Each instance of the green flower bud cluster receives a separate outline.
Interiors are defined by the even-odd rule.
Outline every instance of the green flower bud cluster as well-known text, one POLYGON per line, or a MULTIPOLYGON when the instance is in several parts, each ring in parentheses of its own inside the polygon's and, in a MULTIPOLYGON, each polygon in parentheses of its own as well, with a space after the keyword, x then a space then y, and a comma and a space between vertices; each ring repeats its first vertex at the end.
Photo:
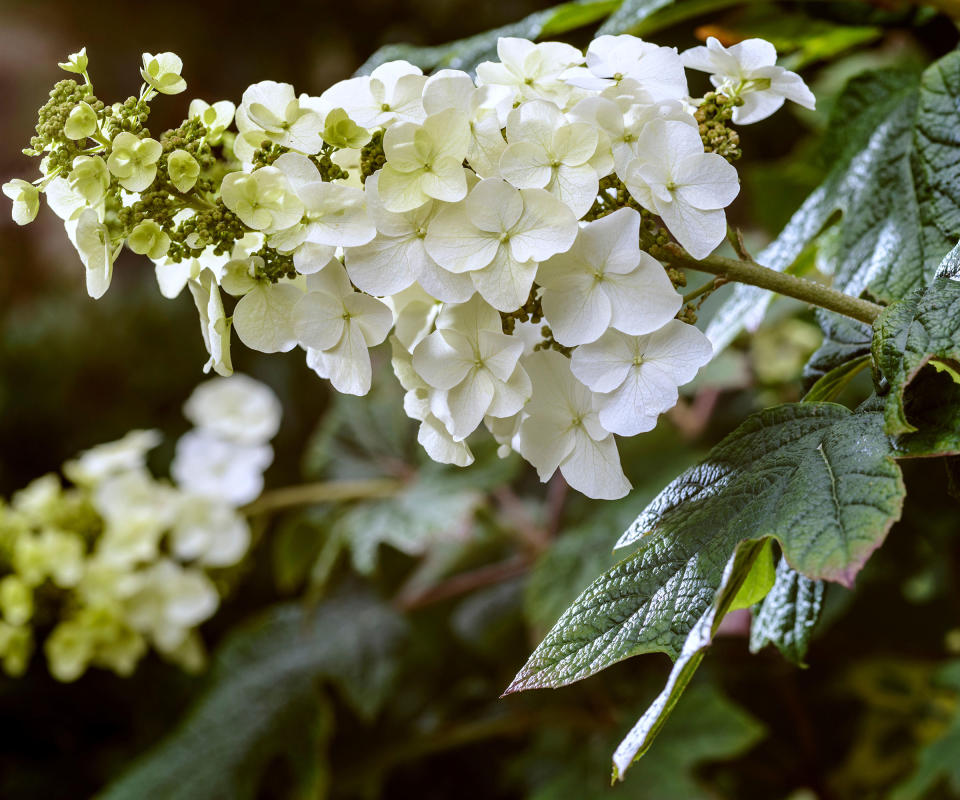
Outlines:
POLYGON ((361 180, 365 182, 366 178, 372 175, 386 164, 386 158, 383 146, 383 131, 377 131, 372 136, 370 141, 361 148, 360 164, 361 168, 361 180))
POLYGON ((150 134, 145 125, 150 113, 150 107, 146 101, 130 96, 121 104, 115 104, 111 107, 112 115, 110 127, 111 133, 115 133, 124 131, 138 135, 149 136, 150 134))
POLYGON ((719 154, 731 163, 739 159, 742 154, 738 132, 728 127, 735 107, 743 103, 742 98, 730 98, 719 92, 710 92, 704 96, 703 101, 694 114, 699 126, 699 131, 706 152, 719 154))
MULTIPOLYGON (((335 149, 326 143, 319 154, 306 156, 316 166, 323 180, 328 182, 349 178, 349 173, 333 162, 331 156, 335 149)), ((254 169, 272 165, 283 154, 291 152, 289 148, 265 140, 261 146, 255 152, 252 158, 254 169)))
POLYGON ((213 246, 215 255, 229 254, 237 241, 243 238, 249 231, 237 215, 225 207, 222 200, 218 199, 211 207, 197 212, 194 216, 181 222, 176 228, 168 231, 172 241, 168 256, 172 261, 179 262, 185 259, 198 257, 207 246, 213 246))
POLYGON ((336 180, 344 180, 349 178, 349 173, 331 160, 332 153, 336 151, 328 145, 325 145, 320 154, 314 156, 310 156, 311 161, 316 165, 324 181, 330 182, 336 180))
POLYGON ((554 350, 570 359, 574 348, 559 344, 553 337, 552 331, 548 325, 543 325, 541 331, 542 341, 533 346, 534 351, 549 350, 554 350))
POLYGON ((268 140, 264 140, 262 144, 254 153, 252 160, 254 169, 272 165, 283 154, 289 152, 289 148, 273 143, 268 140))
POLYGON ((641 249, 645 250, 656 258, 655 249, 666 245, 672 241, 670 234, 657 216, 648 210, 637 207, 642 218, 639 237, 641 249))
POLYGON ((76 109, 84 109, 84 114, 91 112, 96 116, 104 112, 104 104, 93 95, 92 88, 68 79, 57 83, 51 91, 47 103, 39 109, 35 136, 31 138, 29 150, 24 151, 30 155, 48 154, 45 166, 47 175, 59 171, 68 172, 74 160, 84 147, 85 138, 72 139, 67 134, 67 129, 72 128, 71 132, 77 132, 76 127, 87 123, 77 119, 76 109))
POLYGON ((601 218, 621 208, 629 207, 643 213, 644 209, 636 202, 623 183, 614 173, 601 179, 599 183, 599 191, 598 196, 591 208, 583 218, 586 221, 593 221, 601 218))
POLYGON ((268 281, 275 284, 284 278, 292 279, 296 278, 297 274, 291 254, 283 254, 265 244, 260 250, 253 254, 254 262, 256 266, 253 277, 259 281, 268 281))
POLYGON ((501 322, 503 333, 510 335, 514 333, 516 322, 527 323, 525 322, 539 323, 543 318, 543 312, 539 295, 539 287, 535 282, 525 304, 513 312, 500 312, 501 322))

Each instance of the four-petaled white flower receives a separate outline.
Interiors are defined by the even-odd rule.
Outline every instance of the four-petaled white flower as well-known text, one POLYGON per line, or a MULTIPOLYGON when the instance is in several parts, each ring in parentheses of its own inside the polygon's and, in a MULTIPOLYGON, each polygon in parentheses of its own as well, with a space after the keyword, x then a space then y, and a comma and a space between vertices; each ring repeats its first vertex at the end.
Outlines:
POLYGON ((501 37, 497 43, 498 62, 483 62, 476 67, 478 84, 504 86, 511 90, 513 96, 522 99, 547 99, 563 105, 573 93, 570 86, 561 79, 561 75, 569 68, 583 63, 584 57, 581 51, 567 44, 556 42, 547 42, 536 44, 526 39, 511 37, 501 37))
POLYGON ((157 171, 157 163, 162 153, 162 145, 157 141, 148 137, 142 139, 131 133, 125 131, 117 134, 112 141, 112 149, 106 163, 111 173, 118 178, 121 186, 131 192, 140 192, 149 187, 155 178, 157 171))
POLYGON ((470 145, 470 130, 466 115, 455 109, 448 109, 428 118, 420 125, 413 123, 399 123, 387 129, 382 142, 387 162, 379 172, 378 189, 382 203, 387 210, 397 212, 412 210, 434 199, 453 203, 464 198, 467 192, 466 170, 461 166, 470 145))
POLYGON ((513 93, 507 86, 493 85, 476 86, 473 80, 467 73, 457 70, 444 69, 428 77, 423 89, 423 103, 425 112, 431 116, 449 109, 460 111, 468 118, 471 138, 466 157, 472 169, 481 177, 495 177, 499 175, 499 161, 506 144, 502 132, 508 112, 512 107, 513 93))
POLYGON ((365 192, 357 188, 323 181, 317 168, 307 157, 297 153, 285 153, 273 163, 286 177, 292 190, 304 208, 302 220, 270 236, 270 245, 282 252, 294 252, 294 267, 302 274, 310 274, 323 268, 334 254, 336 248, 362 245, 371 241, 378 232, 367 212, 365 192))
POLYGON ((541 481, 546 482, 558 468, 569 485, 589 497, 600 499, 615 499, 625 496, 631 487, 622 470, 615 440, 599 421, 596 401, 592 394, 571 372, 569 360, 555 350, 544 350, 532 354, 521 362, 531 378, 534 393, 524 409, 525 415, 513 440, 517 451, 537 469, 541 481))
POLYGON ((659 330, 645 336, 633 336, 611 329, 593 343, 581 346, 574 351, 571 361, 571 369, 576 377, 598 395, 600 424, 609 432, 629 436, 654 429, 659 415, 673 407, 679 398, 677 388, 693 379, 700 367, 710 360, 713 351, 709 339, 695 327, 676 320, 671 320, 659 330))
POLYGON ((557 342, 569 346, 595 341, 610 327, 635 335, 649 333, 661 327, 674 317, 683 302, 662 266, 646 252, 640 250, 638 242, 641 217, 635 210, 625 208, 581 227, 577 240, 568 252, 557 255, 539 266, 537 281, 543 288, 541 298, 544 314, 557 342))
POLYGON ((175 651, 187 642, 192 629, 214 614, 220 599, 212 580, 201 571, 184 567, 169 559, 162 559, 137 574, 138 582, 137 589, 126 599, 125 616, 131 626, 151 639, 159 651, 167 653, 175 651))
POLYGON ((320 377, 328 378, 337 390, 344 394, 365 395, 370 389, 372 374, 369 349, 385 340, 393 323, 393 315, 388 306, 374 298, 354 290, 341 264, 334 259, 321 271, 306 278, 307 292, 296 305, 291 316, 293 327, 300 344, 307 349, 307 363, 320 377))
POLYGON ((266 141, 308 154, 318 153, 323 145, 321 134, 323 127, 322 117, 314 110, 302 105, 295 95, 293 85, 271 81, 264 81, 250 86, 244 93, 240 107, 236 109, 235 120, 239 132, 234 145, 235 154, 245 162, 250 162, 255 151, 266 141))
POLYGON ((436 262, 451 272, 469 272, 477 291, 495 308, 502 311, 512 311, 522 305, 529 295, 539 262, 568 249, 576 238, 578 228, 574 212, 547 191, 540 189, 518 190, 502 179, 483 179, 472 189, 465 202, 444 207, 429 229, 426 239, 426 250, 436 262))
POLYGON ((455 441, 461 441, 478 426, 485 416, 510 418, 523 407, 531 392, 530 380, 518 361, 523 351, 523 342, 503 333, 499 314, 479 297, 475 296, 465 304, 444 306, 437 319, 437 330, 423 339, 413 351, 412 365, 417 374, 435 391, 430 394, 430 408, 435 417, 441 420, 455 441))
POLYGON ((608 88, 598 95, 592 95, 580 101, 569 113, 570 119, 590 123, 607 137, 615 168, 618 174, 623 174, 628 163, 638 155, 637 140, 646 124, 656 119, 680 121, 693 127, 697 126, 696 121, 680 101, 670 99, 657 101, 637 83, 630 79, 626 79, 608 88))
POLYGON ((225 206, 236 214, 249 228, 269 234, 286 229, 300 221, 304 213, 304 205, 293 191, 284 173, 275 166, 266 166, 251 173, 237 172, 227 174, 223 179, 221 187, 221 196, 225 206))
POLYGON ((694 258, 704 259, 722 242, 726 234, 726 219, 723 209, 733 201, 739 191, 739 181, 736 169, 718 154, 705 152, 697 129, 681 122, 656 120, 646 125, 637 142, 639 157, 628 164, 624 177, 625 184, 638 203, 661 217, 671 233, 694 258))
POLYGON ((635 81, 656 101, 668 99, 680 100, 687 97, 688 92, 684 66, 676 48, 659 46, 630 35, 603 35, 592 41, 587 50, 585 67, 576 67, 564 73, 564 79, 573 85, 590 90, 604 89, 627 79, 635 81))
POLYGON ((158 430, 133 430, 117 441, 102 444, 80 453, 73 459, 65 464, 63 472, 74 484, 85 486, 94 486, 106 478, 118 473, 143 469, 146 463, 146 454, 160 444, 162 437, 158 430))
POLYGON ((120 250, 114 245, 109 229, 99 218, 97 212, 87 207, 79 216, 74 234, 76 246, 85 267, 86 287, 90 298, 98 299, 105 294, 111 284, 114 262, 120 250))
POLYGON ((381 127, 386 128, 397 122, 422 122, 425 117, 422 100, 423 86, 427 79, 419 68, 405 61, 392 61, 379 66, 368 75, 339 82, 326 91, 311 105, 325 114, 335 108, 343 108, 352 120, 362 127, 370 129, 381 127))
POLYGON ((226 265, 221 284, 225 291, 240 298, 234 310, 232 321, 238 336, 246 346, 264 353, 285 352, 293 349, 298 341, 292 325, 293 308, 303 295, 301 287, 287 280, 272 281, 262 275, 264 260, 258 256, 251 256, 246 258, 232 261, 226 265))
POLYGON ((605 174, 612 165, 603 163, 604 159, 595 167, 592 162, 596 155, 600 141, 597 127, 581 122, 570 122, 555 104, 547 101, 536 100, 523 103, 509 115, 506 128, 508 144, 501 156, 499 164, 500 175, 514 186, 521 189, 543 188, 549 191, 569 207, 578 218, 589 210, 597 196, 600 173, 605 174))
POLYGON ((171 550, 174 556, 184 561, 195 561, 203 566, 218 567, 231 566, 239 562, 248 550, 251 536, 249 526, 245 518, 232 507, 224 502, 199 495, 187 495, 179 506, 178 513, 171 532, 171 550))
POLYGON ((165 52, 154 55, 145 52, 141 55, 143 65, 140 72, 145 83, 157 92, 168 95, 178 94, 186 89, 187 84, 180 74, 183 66, 182 61, 177 55, 171 52, 165 52))
POLYGON ((365 245, 345 248, 345 263, 348 274, 354 285, 362 291, 377 296, 395 295, 417 282, 434 297, 445 302, 464 302, 475 290, 469 276, 448 271, 439 266, 426 252, 425 241, 428 231, 440 208, 440 203, 432 200, 408 212, 394 213, 386 210, 379 195, 378 182, 382 173, 378 172, 367 179, 365 187, 368 208, 377 231, 376 237, 365 245))
POLYGON ((771 43, 761 39, 748 39, 727 48, 712 36, 707 39, 706 46, 693 47, 682 54, 683 64, 689 68, 711 73, 710 80, 718 90, 728 96, 742 99, 742 105, 734 106, 733 122, 737 124, 749 124, 765 119, 779 109, 787 99, 809 109, 815 108, 815 97, 798 74, 776 65, 776 50, 771 43))

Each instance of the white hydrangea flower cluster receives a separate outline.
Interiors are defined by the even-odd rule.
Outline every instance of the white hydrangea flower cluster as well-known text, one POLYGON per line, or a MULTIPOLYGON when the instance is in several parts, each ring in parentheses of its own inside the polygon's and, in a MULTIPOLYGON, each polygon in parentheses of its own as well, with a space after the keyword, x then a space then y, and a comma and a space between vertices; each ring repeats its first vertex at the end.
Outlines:
POLYGON ((128 676, 151 647, 165 658, 188 669, 199 669, 206 657, 196 627, 214 615, 227 582, 212 579, 240 562, 249 548, 252 533, 239 507, 260 493, 263 471, 273 458, 267 441, 278 431, 280 404, 269 388, 241 374, 228 378, 218 377, 198 387, 185 406, 185 414, 198 426, 179 441, 173 470, 176 484, 155 478, 146 466, 147 453, 162 441, 158 430, 134 430, 118 441, 94 447, 64 465, 63 473, 73 485, 65 488, 57 474, 44 475, 13 496, 9 505, 0 503, 0 573, 0 642, 0 658, 7 674, 20 676, 26 669, 37 637, 48 631, 43 647, 51 674, 60 681, 74 681, 93 665, 128 676), (223 455, 225 448, 236 463, 227 465, 223 455), (233 482, 246 490, 242 497, 233 482))
MULTIPOLYGON (((465 466, 473 460, 467 438, 483 425, 506 450, 517 450, 546 480, 558 469, 574 489, 596 498, 618 498, 628 491, 614 438, 650 430, 712 353, 708 342, 681 312, 682 299, 656 254, 673 241, 698 260, 708 256, 727 236, 725 209, 738 194, 737 137, 726 121, 755 122, 776 110, 785 98, 810 107, 814 99, 799 77, 776 66, 771 44, 753 39, 726 50, 714 40, 684 53, 623 34, 597 37, 584 52, 565 43, 501 38, 496 62, 480 63, 474 76, 447 68, 429 76, 404 60, 382 64, 368 75, 339 82, 318 96, 297 95, 291 85, 267 80, 249 87, 238 104, 193 102, 185 125, 157 142, 137 130, 137 106, 108 113, 84 89, 71 90, 42 120, 67 118, 67 136, 87 136, 85 153, 69 164, 58 153, 70 146, 45 127, 33 147, 48 149, 44 164, 57 167, 38 182, 82 255, 90 294, 98 297, 109 285, 113 261, 123 243, 154 260, 162 294, 172 298, 188 287, 197 305, 211 370, 229 376, 231 330, 246 346, 267 353, 304 349, 307 365, 343 393, 365 395, 372 379, 370 349, 389 339, 408 415, 420 422, 419 440, 434 460, 465 466), (684 67, 707 70, 719 92, 690 98, 684 67)), ((178 450, 178 469, 200 459, 221 464, 224 479, 208 490, 241 498, 255 491, 248 478, 264 455, 261 445, 220 438, 216 447, 199 431, 178 450)), ((179 58, 144 54, 144 93, 181 91, 179 58)), ((18 223, 36 214, 37 185, 6 183, 18 223)))

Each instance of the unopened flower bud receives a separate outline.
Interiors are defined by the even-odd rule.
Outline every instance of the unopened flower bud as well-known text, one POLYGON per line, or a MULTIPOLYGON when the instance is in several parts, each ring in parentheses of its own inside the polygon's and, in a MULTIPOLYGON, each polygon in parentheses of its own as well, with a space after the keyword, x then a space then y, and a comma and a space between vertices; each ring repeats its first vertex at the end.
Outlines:
POLYGON ((98 127, 98 121, 96 113, 90 105, 85 102, 80 102, 70 113, 64 127, 64 134, 69 138, 75 140, 81 140, 93 135, 98 127))

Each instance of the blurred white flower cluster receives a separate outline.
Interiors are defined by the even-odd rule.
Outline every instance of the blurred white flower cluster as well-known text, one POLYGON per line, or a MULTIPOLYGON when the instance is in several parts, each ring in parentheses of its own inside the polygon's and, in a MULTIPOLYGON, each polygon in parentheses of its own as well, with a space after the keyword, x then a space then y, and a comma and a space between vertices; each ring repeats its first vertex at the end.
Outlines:
MULTIPOLYGON (((614 438, 650 430, 712 353, 709 343, 680 313, 682 301, 664 267, 650 254, 675 241, 697 260, 708 256, 727 236, 725 209, 738 194, 738 138, 729 121, 754 122, 775 111, 786 98, 810 107, 815 99, 798 76, 777 66, 771 44, 752 39, 727 49, 714 40, 683 53, 626 35, 598 37, 585 52, 564 43, 502 38, 497 61, 480 64, 475 76, 451 69, 428 76, 404 60, 381 64, 368 75, 340 82, 318 96, 297 95, 291 85, 267 80, 247 88, 240 103, 194 101, 184 125, 154 141, 141 129, 149 96, 183 91, 179 58, 145 53, 140 101, 107 107, 91 93, 85 53, 63 65, 87 81, 59 83, 42 113, 31 152, 44 158, 38 184, 15 181, 4 186, 21 224, 36 215, 39 190, 64 221, 86 267, 88 291, 97 298, 109 287, 113 262, 123 243, 154 260, 162 293, 172 298, 188 286, 198 308, 211 369, 229 375, 231 330, 246 346, 268 353, 303 348, 307 365, 341 392, 364 395, 372 383, 370 349, 390 338, 395 372, 406 390, 405 410, 421 424, 419 441, 436 461, 465 465, 473 460, 467 438, 484 425, 505 450, 516 450, 547 480, 558 468, 572 487, 594 498, 618 498, 628 491, 614 438), (684 66, 709 72, 717 92, 690 98, 684 66)), ((260 488, 254 476, 269 452, 243 432, 215 430, 202 427, 179 447, 174 473, 179 477, 203 462, 219 475, 207 485, 188 479, 199 495, 232 493, 238 503, 260 488)))
POLYGON ((215 579, 241 560, 250 546, 250 529, 238 506, 258 496, 273 453, 266 442, 278 431, 281 409, 271 389, 248 377, 239 374, 229 378, 218 377, 199 386, 185 405, 185 414, 198 426, 179 441, 172 470, 175 483, 153 477, 146 464, 147 454, 162 441, 158 430, 134 430, 118 441, 94 447, 63 465, 63 473, 72 485, 64 486, 57 474, 44 475, 0 505, 0 643, 3 669, 14 676, 24 673, 37 640, 45 636, 43 647, 50 672, 60 681, 73 681, 94 665, 128 676, 151 647, 165 658, 191 670, 204 662, 204 648, 195 628, 215 613, 227 582, 215 579))

